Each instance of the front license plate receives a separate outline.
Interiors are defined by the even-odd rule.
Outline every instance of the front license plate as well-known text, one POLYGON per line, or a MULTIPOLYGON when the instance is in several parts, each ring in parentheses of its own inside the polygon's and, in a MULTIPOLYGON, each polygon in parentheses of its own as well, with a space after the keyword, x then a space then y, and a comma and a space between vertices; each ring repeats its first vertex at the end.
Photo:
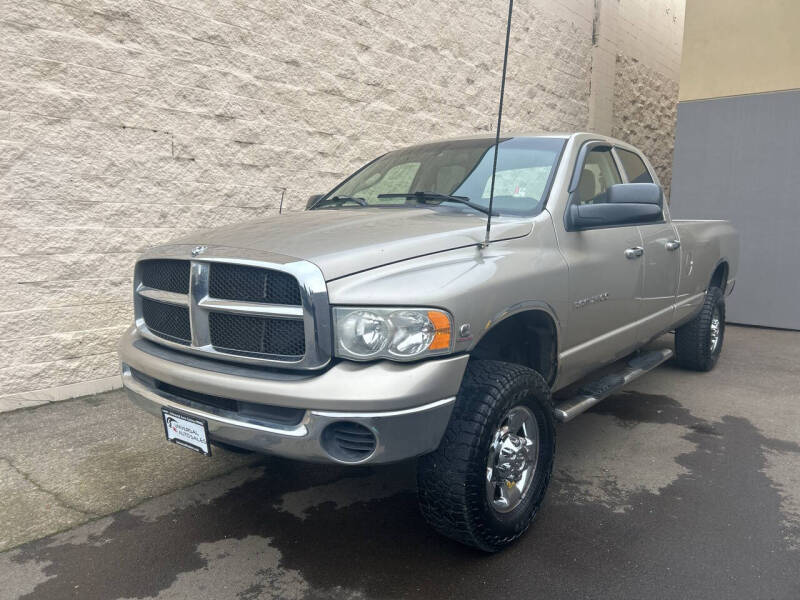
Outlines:
POLYGON ((207 456, 211 455, 210 447, 208 441, 208 429, 206 421, 187 415, 162 408, 162 415, 164 422, 165 431, 167 440, 174 443, 203 454, 207 456))

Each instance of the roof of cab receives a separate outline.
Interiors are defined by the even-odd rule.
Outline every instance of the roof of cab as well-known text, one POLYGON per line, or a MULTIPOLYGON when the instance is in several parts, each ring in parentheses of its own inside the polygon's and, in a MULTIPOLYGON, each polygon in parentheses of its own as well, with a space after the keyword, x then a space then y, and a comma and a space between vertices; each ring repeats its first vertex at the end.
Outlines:
MULTIPOLYGON (((572 140, 580 144, 588 141, 599 140, 607 143, 639 152, 633 145, 623 140, 599 133, 583 131, 571 132, 518 132, 513 131, 501 133, 501 137, 506 139, 511 138, 552 138, 568 140, 572 140)), ((464 140, 478 139, 495 140, 495 135, 491 133, 480 134, 436 139, 429 142, 424 142, 417 145, 422 145, 430 143, 464 140)))

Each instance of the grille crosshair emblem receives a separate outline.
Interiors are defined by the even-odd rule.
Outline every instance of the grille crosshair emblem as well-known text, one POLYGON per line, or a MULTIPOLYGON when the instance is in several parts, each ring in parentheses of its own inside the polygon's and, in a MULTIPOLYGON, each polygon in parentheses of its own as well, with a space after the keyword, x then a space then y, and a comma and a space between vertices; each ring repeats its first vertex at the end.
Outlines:
POLYGON ((201 246, 197 246, 191 250, 191 256, 195 257, 199 255, 204 253, 207 249, 207 246, 203 245, 199 245, 201 246))

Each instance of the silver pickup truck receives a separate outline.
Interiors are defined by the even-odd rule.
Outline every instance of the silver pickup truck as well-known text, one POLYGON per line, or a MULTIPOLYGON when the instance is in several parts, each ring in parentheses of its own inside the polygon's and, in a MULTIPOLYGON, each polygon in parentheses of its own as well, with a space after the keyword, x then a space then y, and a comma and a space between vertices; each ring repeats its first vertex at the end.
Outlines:
POLYGON ((213 444, 300 459, 354 465, 385 463, 418 457, 419 502, 425 519, 444 535, 487 551, 497 551, 523 534, 540 506, 553 469, 556 421, 567 421, 674 355, 672 349, 641 351, 643 345, 667 332, 675 331, 674 361, 688 369, 711 370, 724 345, 725 297, 734 287, 739 248, 736 230, 726 221, 673 221, 652 166, 634 146, 601 135, 581 134, 501 137, 493 179, 494 137, 474 137, 425 144, 390 152, 367 164, 326 195, 312 197, 306 210, 206 232, 146 251, 136 265, 134 277, 135 322, 120 341, 123 381, 133 402, 163 419, 166 439, 209 455, 213 444), (491 228, 487 228, 490 194, 493 198, 491 228))

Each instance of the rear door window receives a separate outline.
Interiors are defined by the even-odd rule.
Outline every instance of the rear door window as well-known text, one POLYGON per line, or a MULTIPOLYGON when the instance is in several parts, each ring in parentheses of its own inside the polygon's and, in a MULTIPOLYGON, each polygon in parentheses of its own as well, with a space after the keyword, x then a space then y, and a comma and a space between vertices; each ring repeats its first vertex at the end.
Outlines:
POLYGON ((642 159, 635 153, 617 147, 616 150, 623 168, 626 174, 629 183, 653 183, 653 180, 642 159))

